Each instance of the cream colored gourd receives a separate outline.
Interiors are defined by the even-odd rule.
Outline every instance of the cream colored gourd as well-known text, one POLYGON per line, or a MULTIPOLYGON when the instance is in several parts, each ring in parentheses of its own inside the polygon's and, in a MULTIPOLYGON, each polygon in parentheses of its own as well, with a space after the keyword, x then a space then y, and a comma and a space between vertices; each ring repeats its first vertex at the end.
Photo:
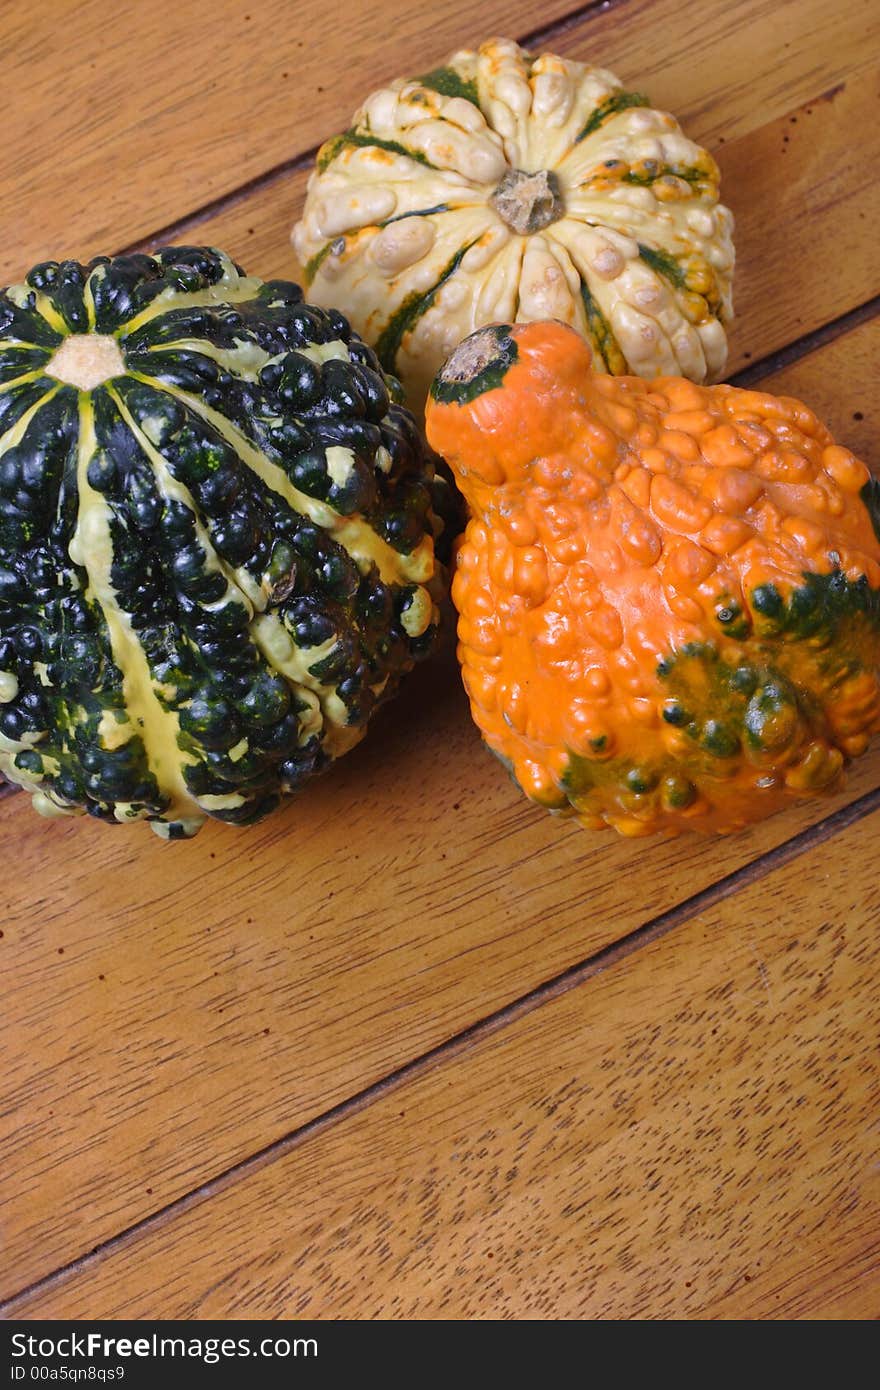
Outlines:
POLYGON ((560 319, 589 340, 597 370, 646 376, 680 373, 698 382, 719 377, 725 364, 733 263, 732 216, 718 201, 719 170, 709 154, 685 136, 673 116, 653 109, 608 71, 549 54, 533 57, 508 40, 494 39, 475 51, 459 51, 442 67, 414 80, 399 79, 368 97, 349 130, 323 144, 293 242, 315 303, 342 306, 358 332, 374 345, 384 366, 402 379, 411 407, 422 406, 429 383, 452 349, 472 330, 493 322, 560 319))

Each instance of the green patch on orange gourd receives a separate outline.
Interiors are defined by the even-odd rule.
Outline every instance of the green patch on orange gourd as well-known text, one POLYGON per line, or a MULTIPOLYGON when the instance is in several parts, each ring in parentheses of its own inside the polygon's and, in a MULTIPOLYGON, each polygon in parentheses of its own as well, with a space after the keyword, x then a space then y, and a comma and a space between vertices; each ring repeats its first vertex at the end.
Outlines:
POLYGON ((870 478, 865 484, 861 492, 862 499, 869 513, 875 533, 880 541, 880 479, 870 478))

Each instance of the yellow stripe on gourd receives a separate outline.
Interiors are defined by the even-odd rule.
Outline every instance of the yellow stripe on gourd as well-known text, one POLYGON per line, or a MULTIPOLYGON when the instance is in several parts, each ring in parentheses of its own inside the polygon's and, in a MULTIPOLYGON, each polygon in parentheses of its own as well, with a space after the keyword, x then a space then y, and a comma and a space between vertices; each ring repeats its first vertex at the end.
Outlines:
POLYGON ((205 289, 186 293, 169 286, 154 298, 146 308, 123 324, 116 332, 123 342, 140 328, 165 312, 204 307, 222 307, 255 299, 263 284, 262 280, 252 277, 240 277, 233 270, 233 277, 226 278, 205 289))
MULTIPOLYGON (((195 763, 195 757, 178 748, 179 722, 176 712, 165 709, 158 697, 143 646, 132 626, 130 616, 120 605, 111 578, 114 554, 111 527, 112 513, 104 497, 89 485, 88 466, 97 448, 92 397, 81 392, 79 399, 80 423, 77 460, 78 506, 76 529, 68 547, 71 560, 87 571, 90 596, 99 604, 107 626, 114 661, 121 673, 130 735, 141 734, 149 767, 164 794, 171 798, 165 814, 168 820, 199 816, 201 811, 184 782, 183 766, 195 763)), ((110 746, 119 747, 119 731, 115 731, 110 746)))
POLYGON ((295 487, 279 465, 272 463, 240 429, 224 416, 190 393, 164 382, 158 383, 145 375, 132 372, 132 378, 175 397, 216 430, 270 490, 288 503, 291 509, 307 517, 342 545, 364 574, 375 564, 384 583, 395 584, 426 581, 433 571, 433 541, 429 535, 407 555, 398 552, 386 542, 361 518, 344 517, 330 506, 307 495, 295 487))

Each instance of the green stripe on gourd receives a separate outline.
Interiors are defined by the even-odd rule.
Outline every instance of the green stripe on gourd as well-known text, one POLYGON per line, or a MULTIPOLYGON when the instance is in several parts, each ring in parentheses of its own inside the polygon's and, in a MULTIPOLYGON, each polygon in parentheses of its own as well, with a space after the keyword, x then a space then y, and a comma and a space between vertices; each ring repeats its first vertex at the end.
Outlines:
POLYGON ((723 314, 723 305, 715 272, 702 257, 690 255, 685 264, 671 253, 642 243, 638 243, 639 257, 653 271, 664 278, 676 288, 698 296, 703 300, 707 312, 717 318, 723 314))
POLYGON ((627 362, 608 321, 599 307, 586 282, 581 279, 581 296, 587 322, 589 338, 599 355, 607 371, 614 374, 623 374, 627 369, 627 362))
POLYGON ((650 106, 649 98, 635 92, 621 91, 608 97, 596 107, 576 138, 575 144, 579 143, 602 127, 607 121, 620 112, 633 108, 650 106))
POLYGON ((694 186, 704 183, 707 179, 706 171, 678 164, 669 164, 647 159, 641 168, 631 169, 624 175, 622 181, 628 184, 647 187, 666 177, 675 177, 694 186))
POLYGON ((639 242, 638 247, 639 257, 648 267, 667 280, 677 288, 686 288, 686 274, 679 261, 672 254, 639 242))
POLYGON ((383 228, 394 223, 414 217, 421 217, 450 211, 450 204, 444 202, 430 207, 416 209, 396 214, 376 224, 378 228, 383 228))
POLYGON ((376 351, 380 361, 387 371, 394 372, 397 355, 407 332, 411 332, 423 316, 432 306, 443 285, 454 275, 468 251, 475 242, 468 242, 452 257, 432 286, 425 292, 414 292, 408 296, 388 321, 376 341, 376 351))
POLYGON ((479 107, 478 87, 476 80, 463 78, 457 70, 449 66, 441 66, 415 79, 421 85, 450 98, 461 98, 479 107))
POLYGON ((336 237, 325 243, 306 263, 303 268, 303 272, 306 284, 310 285, 313 281, 325 259, 332 253, 340 256, 345 247, 345 237, 336 237))
POLYGON ((397 141, 385 139, 369 132, 350 129, 332 138, 320 147, 316 161, 318 172, 324 172, 335 159, 347 149, 372 148, 403 156, 431 169, 437 167, 420 151, 412 149, 397 141))
POLYGON ((150 819, 169 838, 193 832, 207 815, 243 825, 260 816, 361 738, 372 711, 434 639, 437 618, 432 537, 440 525, 430 506, 438 485, 410 417, 393 403, 370 350, 354 338, 341 315, 307 307, 295 285, 246 279, 222 253, 200 248, 170 248, 156 255, 37 267, 38 286, 0 294, 0 371, 20 343, 40 342, 39 316, 95 328, 70 334, 35 369, 34 380, 12 379, 0 393, 0 769, 29 790, 43 814, 87 812, 103 820, 150 819))
POLYGON ((42 371, 49 359, 50 354, 44 349, 31 347, 23 345, 7 346, 0 354, 0 393, 8 390, 11 385, 29 380, 34 380, 42 371))

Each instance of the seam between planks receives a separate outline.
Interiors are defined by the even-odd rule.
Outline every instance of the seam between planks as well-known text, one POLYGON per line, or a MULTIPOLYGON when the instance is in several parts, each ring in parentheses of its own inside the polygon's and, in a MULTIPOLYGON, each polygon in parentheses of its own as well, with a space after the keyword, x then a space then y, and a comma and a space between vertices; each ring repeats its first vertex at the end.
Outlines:
POLYGON ((531 30, 517 40, 523 48, 535 47, 548 41, 577 27, 584 18, 589 16, 593 11, 604 14, 627 3, 627 0, 587 0, 587 3, 582 4, 565 15, 531 30))
MULTIPOLYGON (((306 168, 315 161, 320 145, 316 145, 303 152, 287 159, 254 176, 246 182, 233 188, 160 228, 139 238, 115 254, 131 254, 142 250, 145 246, 168 240, 241 203, 254 193, 271 186, 291 174, 306 168)), ((627 4, 629 0, 589 0, 556 20, 518 36, 517 41, 524 47, 544 43, 576 27, 593 13, 603 14, 627 4)))
POLYGON ((876 317, 880 310, 880 293, 861 304, 796 339, 766 356, 748 364, 729 377, 730 384, 742 388, 748 388, 789 365, 876 317))
POLYGON ((38 1293, 50 1292, 74 1274, 82 1273, 107 1256, 132 1245, 145 1236, 288 1155, 299 1146, 443 1064, 456 1059, 473 1046, 506 1029, 531 1012, 558 999, 677 929, 723 900, 761 880, 865 818, 880 811, 880 787, 876 789, 695 894, 673 908, 654 916, 648 922, 421 1054, 317 1116, 105 1240, 87 1252, 26 1286, 0 1303, 0 1318, 15 1317, 17 1304, 38 1293))

